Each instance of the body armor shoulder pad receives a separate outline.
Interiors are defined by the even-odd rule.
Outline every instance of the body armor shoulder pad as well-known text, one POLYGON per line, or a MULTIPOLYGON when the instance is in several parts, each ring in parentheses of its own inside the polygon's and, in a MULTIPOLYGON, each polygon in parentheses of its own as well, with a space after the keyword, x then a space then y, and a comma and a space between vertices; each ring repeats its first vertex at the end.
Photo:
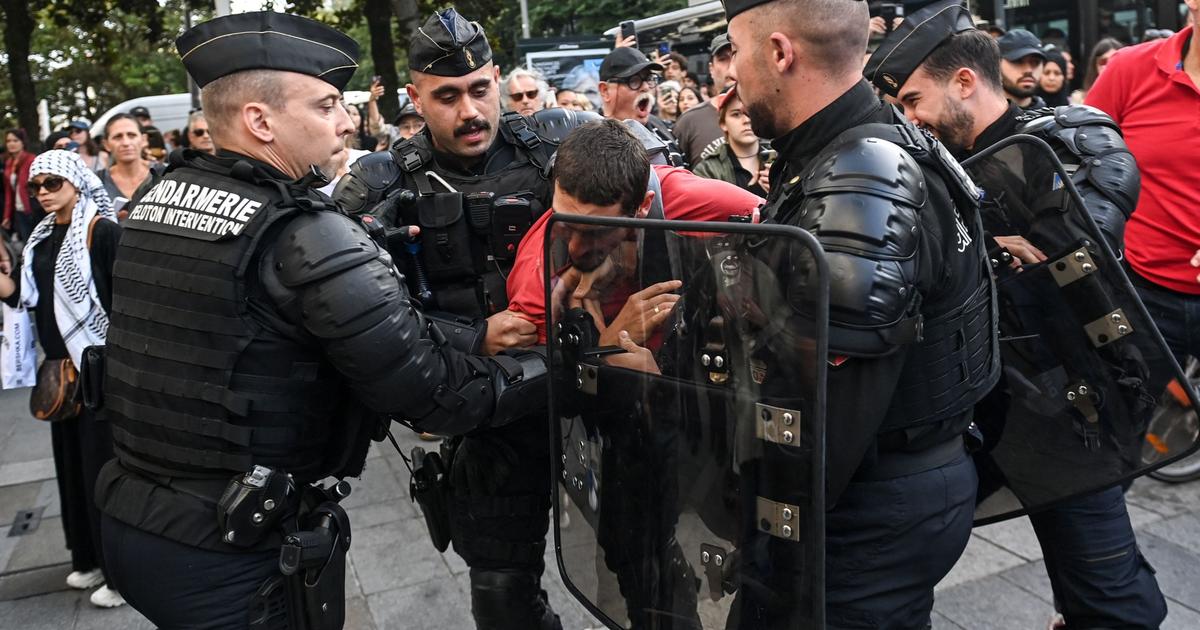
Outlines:
POLYGON ((1068 105, 1055 108, 1054 113, 1055 120, 1060 126, 1068 128, 1081 127, 1087 125, 1103 125, 1116 128, 1116 124, 1108 114, 1094 107, 1086 105, 1068 105))
POLYGON ((367 233, 350 218, 334 212, 313 212, 300 214, 284 227, 275 245, 276 272, 281 283, 288 287, 297 287, 314 282, 380 257, 380 251, 367 233))
POLYGON ((600 115, 592 112, 568 110, 556 107, 542 110, 535 113, 530 119, 530 129, 544 141, 558 145, 576 128, 586 123, 603 119, 600 115))
POLYGON ((927 202, 926 184, 921 166, 906 150, 889 141, 870 137, 853 138, 814 160, 815 165, 802 184, 804 192, 798 225, 813 232, 825 250, 832 277, 837 278, 830 292, 830 350, 855 356, 883 356, 921 337, 916 284, 919 243, 921 238, 919 211, 927 202))
POLYGON ((402 173, 397 157, 390 150, 373 152, 357 160, 350 168, 349 172, 340 179, 332 197, 339 207, 349 214, 357 215, 367 211, 382 199, 393 185, 400 180, 402 173))

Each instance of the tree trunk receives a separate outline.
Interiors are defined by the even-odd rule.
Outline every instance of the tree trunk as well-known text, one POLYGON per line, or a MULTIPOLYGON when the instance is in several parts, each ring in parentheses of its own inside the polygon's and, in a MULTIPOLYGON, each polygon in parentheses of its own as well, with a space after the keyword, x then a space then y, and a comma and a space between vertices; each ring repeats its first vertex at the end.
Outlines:
POLYGON ((396 67, 395 44, 392 33, 392 21, 393 13, 388 0, 366 0, 364 10, 369 32, 372 61, 385 89, 384 96, 380 98, 378 103, 381 115, 386 122, 392 122, 399 112, 399 102, 396 95, 400 85, 396 67))
POLYGON ((19 126, 25 129, 29 139, 28 150, 36 151, 40 142, 40 131, 38 127, 37 98, 29 61, 31 46, 31 38, 35 25, 29 11, 29 4, 23 0, 0 0, 0 6, 5 14, 4 40, 8 58, 8 70, 18 114, 19 126))
POLYGON ((411 40, 411 36, 420 25, 421 21, 417 0, 389 0, 398 22, 398 38, 396 42, 397 50, 404 51, 405 64, 407 62, 407 51, 411 40))

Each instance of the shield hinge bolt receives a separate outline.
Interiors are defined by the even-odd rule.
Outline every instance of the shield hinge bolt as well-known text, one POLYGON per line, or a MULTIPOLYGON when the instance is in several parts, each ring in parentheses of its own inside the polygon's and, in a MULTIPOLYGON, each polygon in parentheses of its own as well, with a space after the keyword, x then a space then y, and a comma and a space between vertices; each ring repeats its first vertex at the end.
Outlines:
POLYGON ((755 420, 756 432, 756 437, 772 443, 798 446, 801 414, 799 410, 786 409, 757 402, 755 408, 756 416, 755 420))
POLYGON ((1058 286, 1064 287, 1097 271, 1098 267, 1085 246, 1080 248, 1052 262, 1048 268, 1058 286))
POLYGON ((799 542, 800 527, 798 522, 799 506, 778 502, 761 497, 756 497, 757 521, 760 529, 764 532, 776 537, 799 542))
POLYGON ((1133 332, 1133 328, 1122 308, 1119 308, 1107 314, 1088 323, 1084 327, 1085 331, 1095 347, 1102 347, 1133 332))

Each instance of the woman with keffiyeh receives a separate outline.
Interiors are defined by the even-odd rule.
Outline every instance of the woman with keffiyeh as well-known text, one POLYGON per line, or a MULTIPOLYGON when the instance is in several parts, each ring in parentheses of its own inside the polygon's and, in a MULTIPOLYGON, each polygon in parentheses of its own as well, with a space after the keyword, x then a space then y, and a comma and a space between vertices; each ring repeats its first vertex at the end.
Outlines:
MULTIPOLYGON (((41 344, 46 360, 70 358, 77 367, 84 347, 105 344, 112 290, 112 270, 120 233, 111 202, 100 181, 75 152, 53 150, 38 156, 30 166, 28 189, 42 205, 48 215, 34 227, 24 250, 22 266, 12 277, 0 273, 0 294, 9 326, 32 333, 28 309, 34 309, 37 342, 41 344)), ((99 533, 100 516, 94 500, 94 486, 100 467, 113 456, 110 429, 106 420, 85 409, 78 418, 52 422, 51 433, 66 541, 72 555, 73 572, 67 577, 68 586, 85 590, 106 582, 99 533)), ((104 585, 91 595, 92 604, 102 607, 116 607, 125 602, 118 592, 104 585)), ((32 345, 4 343, 4 353, 32 355, 32 345)), ((31 365, 35 356, 5 357, 12 365, 31 365)), ((11 269, 12 262, 4 248, 0 248, 0 269, 11 269)), ((19 333, 12 338, 29 338, 19 333)))

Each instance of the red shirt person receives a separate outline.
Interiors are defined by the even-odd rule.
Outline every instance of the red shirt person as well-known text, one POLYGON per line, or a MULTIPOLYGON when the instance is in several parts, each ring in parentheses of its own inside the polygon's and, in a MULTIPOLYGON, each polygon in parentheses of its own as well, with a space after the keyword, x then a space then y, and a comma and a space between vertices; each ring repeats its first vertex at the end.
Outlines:
MULTIPOLYGON (((663 215, 670 220, 699 221, 727 221, 732 216, 747 216, 757 221, 757 211, 763 200, 755 195, 726 182, 698 177, 685 169, 662 165, 652 165, 652 169, 659 179, 662 193, 663 215)), ((520 243, 516 260, 508 279, 509 310, 537 325, 538 343, 546 342, 546 313, 543 265, 543 247, 550 213, 546 213, 534 225, 520 243)), ((640 299, 645 300, 650 310, 659 305, 663 320, 670 309, 661 307, 671 305, 676 297, 669 293, 680 285, 676 282, 651 286, 638 293, 640 299)), ((598 326, 607 322, 616 334, 617 320, 626 303, 624 298, 633 294, 632 287, 628 293, 616 291, 608 293, 615 298, 597 306, 604 315, 603 322, 597 321, 598 326)), ((555 184, 555 204, 560 205, 561 188, 555 184)), ((601 345, 616 345, 603 337, 601 345)), ((643 339, 634 339, 638 343, 644 343, 643 339)), ((560 148, 558 160, 563 159, 560 148)))
MULTIPOLYGON (((1141 190, 1138 206, 1125 227, 1126 257, 1136 273, 1154 284, 1179 293, 1200 295, 1197 264, 1192 262, 1200 247, 1200 186, 1196 185, 1195 167, 1200 161, 1200 51, 1191 26, 1170 37, 1122 49, 1114 55, 1087 95, 1085 103, 1108 113, 1120 126, 1141 172, 1141 190)), ((1200 0, 1187 0, 1191 12, 1197 12, 1200 0)))

